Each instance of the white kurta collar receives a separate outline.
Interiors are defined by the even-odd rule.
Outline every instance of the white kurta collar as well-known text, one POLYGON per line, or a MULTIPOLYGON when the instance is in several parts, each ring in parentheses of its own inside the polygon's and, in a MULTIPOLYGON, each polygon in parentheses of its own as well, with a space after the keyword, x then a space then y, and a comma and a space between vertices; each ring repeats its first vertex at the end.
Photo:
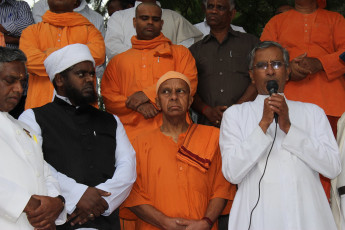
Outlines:
POLYGON ((56 98, 57 97, 62 100, 71 105, 72 105, 71 101, 66 97, 56 94, 56 98))

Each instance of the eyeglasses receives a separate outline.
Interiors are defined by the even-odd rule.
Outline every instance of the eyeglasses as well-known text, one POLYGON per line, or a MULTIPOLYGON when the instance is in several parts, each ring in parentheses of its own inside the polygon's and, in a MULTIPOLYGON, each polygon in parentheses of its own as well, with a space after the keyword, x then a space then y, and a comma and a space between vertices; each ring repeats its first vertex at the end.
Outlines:
POLYGON ((267 70, 269 65, 271 65, 271 66, 274 70, 278 70, 279 69, 284 65, 286 65, 281 61, 273 61, 269 62, 259 62, 252 67, 255 68, 259 70, 267 70))

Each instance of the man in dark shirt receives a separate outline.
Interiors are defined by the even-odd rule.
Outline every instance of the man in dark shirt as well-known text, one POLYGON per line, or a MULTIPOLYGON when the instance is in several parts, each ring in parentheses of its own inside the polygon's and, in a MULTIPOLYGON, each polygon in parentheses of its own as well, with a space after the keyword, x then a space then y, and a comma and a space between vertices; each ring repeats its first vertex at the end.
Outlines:
POLYGON ((235 12, 235 4, 234 0, 208 0, 206 7, 206 20, 211 29, 210 34, 206 36, 200 41, 189 48, 195 59, 198 71, 198 86, 197 91, 192 108, 199 113, 198 123, 215 126, 219 127, 225 109, 234 104, 252 100, 256 97, 257 93, 255 88, 251 83, 248 72, 248 54, 259 41, 255 36, 248 34, 235 31, 229 27, 233 16, 235 12))

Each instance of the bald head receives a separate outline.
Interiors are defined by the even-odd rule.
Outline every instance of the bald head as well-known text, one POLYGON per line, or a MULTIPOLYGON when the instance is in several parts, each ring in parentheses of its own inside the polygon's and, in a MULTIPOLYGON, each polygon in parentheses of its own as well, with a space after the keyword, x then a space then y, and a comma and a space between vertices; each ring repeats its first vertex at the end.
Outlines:
POLYGON ((156 1, 146 1, 148 2, 142 1, 142 3, 138 5, 135 11, 135 16, 137 19, 138 15, 138 11, 143 7, 148 6, 152 6, 158 8, 160 12, 160 18, 162 14, 162 10, 160 6, 156 4, 156 1))

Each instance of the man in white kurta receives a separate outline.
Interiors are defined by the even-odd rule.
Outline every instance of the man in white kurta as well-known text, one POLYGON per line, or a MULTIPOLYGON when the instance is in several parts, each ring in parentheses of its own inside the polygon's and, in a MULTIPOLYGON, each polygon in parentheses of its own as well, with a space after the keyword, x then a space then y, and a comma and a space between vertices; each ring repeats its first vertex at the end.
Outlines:
POLYGON ((345 112, 338 121, 337 126, 337 141, 339 148, 340 157, 342 165, 342 171, 337 178, 333 179, 331 182, 332 187, 331 188, 331 206, 333 215, 339 230, 345 230, 345 170, 344 172, 345 161, 345 112))
POLYGON ((66 219, 66 212, 59 213, 64 209, 63 199, 60 195, 60 189, 56 179, 51 176, 47 163, 44 161, 41 148, 37 141, 36 135, 31 131, 29 127, 13 118, 8 112, 15 107, 19 100, 23 91, 22 85, 27 75, 25 65, 26 57, 20 50, 0 47, 0 147, 0 229, 7 230, 34 230, 33 224, 36 228, 45 227, 55 227, 54 220, 56 224, 63 224, 66 219), (32 215, 36 216, 41 211, 40 223, 32 220, 32 215), (60 219, 56 219, 60 213, 60 219))
MULTIPOLYGON (((136 1, 134 7, 127 9, 115 12, 109 19, 107 23, 107 32, 105 37, 106 53, 109 60, 114 56, 125 51, 126 51, 132 47, 131 40, 132 36, 136 35, 136 31, 133 25, 133 20, 137 6, 143 2, 156 2, 160 7, 160 3, 158 1, 150 0, 145 0, 141 1, 136 1)), ((163 26, 162 31, 165 37, 169 38, 173 44, 177 44, 186 46, 187 48, 195 42, 199 40, 203 37, 203 34, 182 16, 178 13, 174 11, 167 9, 162 9, 162 19, 164 22, 163 26)))
POLYGON ((313 104, 290 101, 284 97, 283 91, 290 72, 288 64, 289 59, 288 54, 279 44, 271 42, 262 42, 251 52, 250 76, 259 93, 255 101, 232 106, 224 113, 220 133, 220 145, 222 157, 222 170, 226 179, 232 183, 239 185, 229 217, 229 229, 243 230, 249 227, 251 213, 259 197, 259 181, 264 172, 266 159, 274 139, 275 129, 278 128, 275 140, 260 187, 260 197, 257 205, 252 214, 250 230, 335 230, 336 228, 327 199, 319 179, 319 173, 329 178, 335 178, 340 172, 341 168, 338 153, 338 148, 326 116, 321 108, 313 104), (278 94, 274 93, 270 97, 266 86, 269 79, 278 82, 278 94), (278 114, 277 127, 274 120, 274 112, 278 114))

